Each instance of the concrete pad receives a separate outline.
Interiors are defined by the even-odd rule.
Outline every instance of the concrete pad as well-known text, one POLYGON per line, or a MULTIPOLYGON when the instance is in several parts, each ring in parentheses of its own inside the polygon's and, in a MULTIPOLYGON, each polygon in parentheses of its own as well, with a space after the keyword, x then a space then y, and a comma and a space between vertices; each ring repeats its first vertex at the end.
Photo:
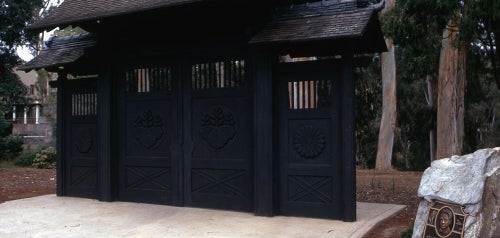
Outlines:
POLYGON ((327 237, 332 238, 361 237, 380 222, 395 214, 406 206, 401 205, 366 203, 357 203, 357 212, 358 220, 354 222, 346 222, 322 219, 276 216, 272 217, 259 217, 249 213, 182 207, 178 207, 122 202, 100 202, 96 200, 67 197, 58 197, 54 194, 5 202, 0 204, 0 238, 13 237, 120 237, 223 237, 293 237, 310 238, 327 237))

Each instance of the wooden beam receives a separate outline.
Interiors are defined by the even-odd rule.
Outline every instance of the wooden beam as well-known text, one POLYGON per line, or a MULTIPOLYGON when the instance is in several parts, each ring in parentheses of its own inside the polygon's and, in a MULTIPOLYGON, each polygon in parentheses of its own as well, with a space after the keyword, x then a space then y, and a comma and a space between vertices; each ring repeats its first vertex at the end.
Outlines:
POLYGON ((341 114, 342 136, 342 166, 343 194, 344 211, 343 220, 346 221, 356 221, 356 182, 355 159, 355 127, 354 94, 353 65, 353 53, 345 53, 342 57, 342 63, 343 67, 342 72, 342 84, 341 97, 342 105, 341 114))
POLYGON ((257 49, 252 57, 254 90, 254 105, 255 115, 254 120, 255 136, 254 187, 254 211, 255 215, 264 216, 272 216, 274 208, 273 205, 274 198, 273 193, 273 185, 275 181, 273 181, 273 141, 272 137, 273 133, 272 101, 273 97, 272 88, 272 61, 271 56, 264 51, 257 49))
POLYGON ((112 91, 110 71, 109 68, 106 68, 100 72, 97 82, 97 95, 98 99, 97 112, 97 123, 98 133, 97 137, 98 143, 98 149, 97 154, 98 162, 97 166, 98 174, 98 198, 102 201, 112 201, 112 157, 111 146, 112 130, 113 126, 111 120, 113 110, 112 105, 112 91))
POLYGON ((56 178, 57 187, 56 192, 58 196, 65 196, 67 192, 66 191, 66 172, 65 174, 66 163, 64 153, 65 153, 66 143, 64 139, 65 129, 66 125, 65 120, 66 114, 65 106, 67 102, 65 100, 65 89, 64 85, 66 80, 66 72, 58 72, 58 79, 57 102, 56 109, 57 113, 56 122, 56 155, 57 167, 56 172, 57 180, 56 178))

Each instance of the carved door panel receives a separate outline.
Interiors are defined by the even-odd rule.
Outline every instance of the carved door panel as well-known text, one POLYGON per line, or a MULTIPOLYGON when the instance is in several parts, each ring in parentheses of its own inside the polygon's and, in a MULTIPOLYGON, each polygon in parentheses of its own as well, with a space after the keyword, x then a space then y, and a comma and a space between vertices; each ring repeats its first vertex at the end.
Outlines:
POLYGON ((279 82, 279 125, 280 193, 280 213, 284 215, 332 218, 340 218, 342 214, 341 191, 341 155, 338 147, 340 138, 338 113, 340 109, 339 99, 338 76, 334 69, 311 67, 310 63, 303 64, 290 63, 281 66, 279 82))
POLYGON ((173 180, 170 148, 172 135, 172 81, 172 73, 169 66, 156 66, 154 67, 134 68, 125 72, 124 78, 121 82, 122 89, 120 97, 121 103, 119 111, 119 120, 118 140, 120 144, 119 173, 119 181, 118 195, 120 200, 144 202, 162 204, 171 204, 173 195, 173 180))
POLYGON ((249 211, 253 210, 253 178, 252 174, 253 142, 253 114, 251 98, 248 90, 249 86, 246 81, 243 60, 226 61, 197 64, 192 65, 191 78, 188 89, 187 102, 184 107, 185 119, 185 139, 186 149, 184 150, 185 162, 185 204, 190 206, 249 211))
POLYGON ((253 209, 253 174, 252 170, 253 146, 253 111, 252 102, 245 76, 244 61, 240 60, 223 61, 192 65, 192 71, 181 73, 180 68, 160 67, 147 67, 130 69, 123 75, 118 122, 118 136, 120 152, 118 165, 119 181, 119 200, 213 208, 248 211, 253 209), (174 81, 172 69, 177 71, 174 81))
POLYGON ((65 178, 66 194, 70 196, 96 198, 97 194, 97 149, 98 145, 97 140, 97 87, 95 78, 71 80, 64 83, 66 91, 64 100, 65 104, 66 118, 65 117, 66 126, 65 141, 61 143, 66 143, 65 150, 65 178))

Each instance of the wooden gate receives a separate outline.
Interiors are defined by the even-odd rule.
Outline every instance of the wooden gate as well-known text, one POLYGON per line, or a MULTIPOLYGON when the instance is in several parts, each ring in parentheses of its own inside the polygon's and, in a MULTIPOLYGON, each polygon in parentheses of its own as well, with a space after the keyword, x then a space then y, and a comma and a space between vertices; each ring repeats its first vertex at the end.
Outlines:
POLYGON ((173 175, 171 146, 174 129, 172 125, 173 108, 172 101, 172 68, 168 65, 149 65, 144 67, 136 67, 128 69, 122 76, 120 83, 121 90, 118 120, 119 124, 118 137, 120 151, 118 167, 119 180, 118 193, 119 199, 125 201, 132 201, 162 204, 173 204, 173 175))
POLYGON ((72 196, 93 198, 97 198, 97 149, 98 145, 97 134, 97 89, 96 78, 88 78, 84 79, 76 79, 65 81, 65 97, 62 103, 64 103, 66 129, 63 143, 65 150, 64 174, 65 180, 66 195, 72 196))
POLYGON ((247 80, 245 69, 245 62, 242 58, 233 60, 211 61, 191 64, 190 77, 185 89, 191 95, 185 95, 184 119, 184 140, 186 147, 184 151, 185 163, 185 205, 192 206, 248 211, 253 210, 253 175, 252 171, 253 145, 253 111, 250 90, 251 86, 247 80))
POLYGON ((252 169, 253 147, 253 111, 250 85, 247 81, 244 60, 239 59, 191 63, 188 67, 157 66, 135 67, 124 73, 120 99, 118 137, 120 151, 118 167, 119 181, 119 200, 132 201, 248 211, 253 210, 253 174, 252 169))
POLYGON ((279 125, 280 195, 280 213, 286 215, 331 218, 338 219, 342 217, 342 184, 340 138, 339 114, 340 110, 340 76, 338 68, 333 65, 320 64, 314 62, 288 63, 280 65, 278 89, 279 93, 279 125))

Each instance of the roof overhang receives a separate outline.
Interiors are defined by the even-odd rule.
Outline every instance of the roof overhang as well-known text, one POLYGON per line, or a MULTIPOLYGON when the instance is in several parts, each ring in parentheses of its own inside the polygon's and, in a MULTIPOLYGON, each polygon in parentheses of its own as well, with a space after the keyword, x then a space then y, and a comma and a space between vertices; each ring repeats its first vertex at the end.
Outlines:
POLYGON ((317 54, 329 54, 335 52, 340 52, 354 49, 354 53, 370 53, 387 51, 386 45, 383 36, 378 18, 378 12, 383 6, 383 2, 363 8, 357 8, 355 2, 334 3, 327 3, 319 2, 314 4, 308 4, 283 10, 259 32, 250 40, 251 44, 276 48, 285 51, 295 51, 298 55, 305 54, 299 51, 304 51, 315 52, 314 48, 318 48, 317 54))
POLYGON ((64 0, 59 6, 55 8, 51 14, 28 26, 27 29, 35 31, 48 30, 63 26, 74 25, 78 25, 78 23, 93 21, 97 21, 101 19, 145 11, 194 3, 207 1, 209 0, 135 0, 131 1, 115 0, 64 0))
MULTIPOLYGON (((300 56, 310 56, 333 55, 345 52, 358 54, 388 51, 387 50, 377 13, 383 8, 384 2, 360 6, 354 1, 323 0, 304 4, 296 4, 282 5, 276 8, 272 19, 261 22, 264 23, 246 38, 245 42, 251 45, 259 47, 269 47, 275 52, 300 56)), ((65 0, 51 15, 31 25, 29 29, 41 29, 71 24, 76 25, 80 22, 121 15, 115 19, 116 22, 132 14, 140 20, 143 15, 136 15, 141 11, 205 2, 224 2, 228 0, 139 0, 133 1, 111 0, 65 0)), ((54 41, 52 45, 43 49, 38 57, 18 68, 27 71, 33 69, 45 68, 55 70, 60 66, 68 66, 75 65, 83 58, 89 58, 87 51, 98 43, 92 35, 69 38, 61 38, 54 41)), ((103 30, 117 25, 108 24, 103 30)), ((250 0, 233 0, 239 3, 250 0)), ((87 63, 92 61, 81 61, 87 63)), ((196 21, 201 19, 192 19, 196 21)))
POLYGON ((96 40, 90 33, 85 35, 76 36, 70 37, 56 38, 52 41, 49 41, 48 46, 43 49, 35 58, 23 65, 17 68, 18 70, 29 71, 33 69, 41 69, 39 68, 51 69, 56 68, 60 66, 69 64, 73 63, 77 61, 85 55, 86 50, 96 45, 96 40))

